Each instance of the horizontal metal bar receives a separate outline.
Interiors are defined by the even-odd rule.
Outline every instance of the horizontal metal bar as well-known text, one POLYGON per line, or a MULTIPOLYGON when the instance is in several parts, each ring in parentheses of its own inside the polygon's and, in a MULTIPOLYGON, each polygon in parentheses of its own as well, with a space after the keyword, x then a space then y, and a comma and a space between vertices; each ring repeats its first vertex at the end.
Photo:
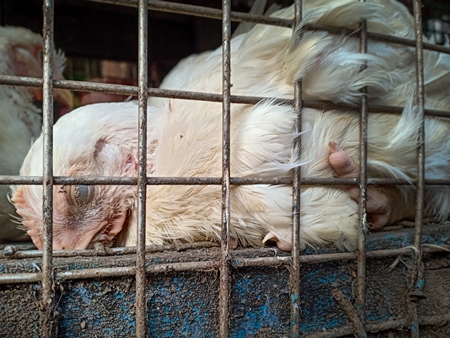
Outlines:
POLYGON ((234 257, 231 261, 233 267, 238 267, 243 268, 241 267, 270 266, 283 265, 287 265, 291 264, 292 260, 291 256, 278 256, 274 257, 266 257, 248 258, 244 258, 234 257))
MULTIPOLYGON (((77 250, 55 250, 52 257, 70 257, 79 256, 84 257, 113 256, 127 255, 136 253, 136 247, 117 247, 109 248, 102 245, 100 248, 77 250)), ((19 251, 15 249, 14 243, 6 246, 2 253, 0 253, 0 259, 7 258, 13 259, 36 258, 40 258, 42 255, 42 251, 38 250, 31 250, 19 251)), ((179 244, 175 246, 176 251, 181 251, 217 247, 221 246, 217 243, 213 242, 196 242, 194 243, 179 244)), ((163 245, 161 246, 147 246, 145 252, 148 253, 154 253, 166 251, 174 251, 174 245, 163 245)))
MULTIPOLYGON (((94 268, 89 269, 58 272, 54 273, 56 278, 69 279, 79 279, 105 277, 134 276, 135 272, 135 266, 128 267, 94 268)), ((219 265, 219 260, 204 260, 206 261, 167 263, 150 265, 146 267, 146 272, 150 274, 172 271, 192 271, 218 269, 219 265)), ((275 266, 284 265, 288 266, 291 262, 292 258, 287 256, 246 258, 234 256, 230 263, 232 267, 237 268, 255 266, 275 266)), ((300 263, 305 264, 314 264, 326 262, 348 260, 353 260, 357 258, 356 253, 341 252, 343 253, 308 255, 300 256, 300 263)), ((41 271, 37 273, 26 273, 0 274, 0 284, 29 283, 37 282, 40 278, 41 271)), ((411 252, 411 248, 400 248, 398 249, 376 250, 367 252, 367 258, 395 257, 403 254, 407 254, 411 252)), ((424 253, 445 252, 449 250, 447 247, 429 246, 424 245, 422 249, 424 253)), ((73 250, 72 256, 78 255, 77 253, 90 250, 83 250, 77 251, 73 250)), ((33 252, 40 254, 32 257, 41 257, 42 252, 37 250, 33 252)), ((61 252, 56 250, 53 257, 58 257, 61 252)), ((32 256, 26 256, 27 259, 32 256)))
POLYGON ((73 270, 63 271, 55 273, 57 279, 71 280, 92 278, 107 277, 118 277, 136 275, 136 266, 130 266, 128 267, 101 268, 86 269, 84 270, 73 270))
MULTIPOLYGON (((63 185, 75 185, 79 184, 88 185, 137 185, 137 177, 79 176, 54 176, 54 184, 63 185)), ((220 185, 223 179, 219 177, 147 177, 147 185, 220 185)), ((292 184, 292 178, 288 177, 280 178, 247 178, 231 177, 229 182, 233 185, 248 185, 267 184, 271 185, 286 184, 292 184)), ((320 185, 358 185, 358 178, 309 178, 305 177, 300 180, 301 184, 305 186, 320 185)), ((0 175, 0 185, 18 184, 31 185, 38 185, 42 184, 42 176, 4 176, 0 175)), ((409 181, 403 179, 385 178, 368 178, 367 185, 413 185, 417 182, 413 179, 409 181)), ((426 185, 450 185, 450 178, 448 179, 425 179, 426 185)))
MULTIPOLYGON (((386 321, 382 323, 366 324, 364 326, 365 331, 369 333, 374 333, 382 331, 391 330, 397 330, 409 326, 410 318, 400 318, 395 320, 386 321)), ((304 335, 305 338, 331 338, 348 336, 352 336, 354 332, 351 326, 346 326, 329 331, 322 331, 319 333, 304 335)), ((421 326, 432 325, 430 326, 438 325, 442 325, 450 321, 450 312, 445 314, 428 316, 419 316, 418 319, 419 325, 421 326)))
POLYGON ((42 78, 26 77, 7 75, 0 75, 0 85, 14 85, 12 86, 18 85, 34 87, 41 87, 43 86, 43 82, 42 78))
MULTIPOLYGON (((105 268, 65 271, 56 273, 56 279, 70 280, 106 277, 118 277, 134 275, 135 267, 123 267, 119 268, 105 268)), ((150 266, 146 268, 146 273, 161 273, 173 271, 208 270, 219 268, 217 261, 207 261, 205 262, 193 262, 188 265, 184 263, 161 264, 150 266)), ((24 273, 22 274, 4 274, 0 275, 0 284, 37 283, 40 279, 40 273, 24 273)), ((409 323, 409 319, 401 318, 400 319, 388 321, 382 323, 368 324, 364 325, 366 332, 377 332, 392 329, 399 329, 404 327, 409 323)), ((419 316, 419 325, 440 325, 450 321, 450 313, 445 314, 430 316, 419 316)), ((323 337, 340 337, 353 334, 351 326, 346 326, 327 332, 322 332, 319 334, 311 334, 304 336, 308 338, 323 337)), ((281 261, 275 263, 288 264, 288 262, 281 261)), ((249 264, 242 264, 242 266, 256 266, 249 264)))
MULTIPOLYGON (((65 271, 56 273, 56 278, 59 279, 69 279, 67 280, 82 279, 104 277, 117 277, 135 275, 136 271, 136 266, 131 266, 129 267, 101 268, 65 271)), ((193 271, 217 269, 218 267, 218 262, 214 261, 205 261, 201 262, 193 262, 173 263, 149 265, 145 267, 145 273, 150 274, 163 273, 177 271, 179 272, 184 271, 193 271)))
MULTIPOLYGON (((133 177, 116 177, 100 176, 96 177, 90 176, 79 177, 75 176, 54 176, 54 184, 63 185, 61 184, 70 185, 80 184, 89 185, 137 185, 137 178, 133 177)), ((0 176, 0 184, 10 184, 37 185, 41 185, 43 181, 42 176, 0 176)))
MULTIPOLYGON (((82 81, 64 80, 59 80, 54 82, 54 87, 64 89, 75 91, 80 91, 99 92, 103 93, 124 95, 137 96, 138 90, 137 86, 111 84, 105 83, 98 83, 82 81)), ((223 102, 223 94, 201 92, 186 91, 154 88, 147 88, 148 96, 155 97, 162 97, 178 99, 193 100, 213 102, 223 102)), ((274 98, 265 97, 230 95, 231 103, 250 104, 256 104, 262 100, 268 100, 274 98)), ((0 76, 0 83, 5 82, 5 84, 20 84, 23 78, 9 76, 3 80, 3 76, 0 76)), ((285 99, 278 99, 283 103, 290 104, 293 100, 285 99)), ((31 85, 31 81, 26 81, 26 84, 31 85)), ((33 84, 37 84, 35 80, 33 84)))
MULTIPOLYGON (((320 100, 303 100, 302 104, 304 108, 311 108, 323 110, 332 110, 341 111, 345 113, 352 112, 359 112, 361 106, 342 103, 335 103, 330 101, 320 100)), ((256 104, 264 100, 274 100, 278 104, 293 105, 294 101, 289 99, 286 99, 262 97, 236 96, 231 96, 232 103, 256 104)), ((399 114, 402 114, 404 107, 400 106, 391 106, 385 105, 369 104, 367 107, 369 113, 399 114)), ((428 116, 450 118, 450 111, 433 109, 425 109, 425 114, 428 116)))
MULTIPOLYGON (((96 268, 92 268, 80 270, 72 270, 56 272, 54 274, 56 279, 73 280, 106 277, 113 277, 134 276, 136 272, 136 266, 128 266, 126 267, 96 268)), ((217 269, 219 265, 218 261, 202 261, 198 262, 193 262, 173 263, 149 265, 145 269, 147 274, 163 273, 177 271, 193 271, 217 269)), ((36 273, 10 274, 0 274, 0 284, 34 283, 40 281, 42 273, 40 271, 36 273)))
MULTIPOLYGON (((104 93, 137 96, 138 90, 138 86, 132 86, 102 83, 67 80, 56 80, 53 87, 75 91, 80 91, 99 92, 104 93)), ((148 88, 148 94, 149 96, 213 102, 222 102, 223 98, 221 94, 198 92, 173 90, 153 88, 148 88)), ((333 109, 343 111, 359 111, 359 107, 342 103, 335 103, 330 101, 316 100, 305 100, 301 102, 304 108, 324 109, 328 110, 333 109)), ((294 101, 290 99, 267 97, 251 96, 231 95, 230 98, 232 104, 257 104, 264 100, 275 100, 279 104, 293 105, 294 101)), ((0 84, 11 85, 20 85, 36 87, 42 86, 42 79, 13 76, 0 75, 0 84)), ((367 110, 371 113, 378 113, 401 114, 404 107, 381 105, 369 105, 367 110)), ((426 116, 445 117, 450 118, 450 111, 430 109, 425 109, 426 116)))
POLYGON ((4 175, 0 175, 0 185, 11 185, 15 184, 34 185, 41 185, 43 182, 43 177, 41 176, 22 176, 4 175))
MULTIPOLYGON (((329 101, 315 100, 307 100, 303 102, 304 107, 309 108, 321 109, 328 110, 332 109, 346 112, 351 111, 359 111, 359 106, 354 106, 342 103, 334 103, 329 101)), ((401 114, 405 108, 401 106, 375 105, 369 105, 367 107, 369 113, 376 113, 397 114, 401 114)), ((424 109, 427 116, 443 117, 450 118, 450 111, 433 109, 424 109)))
POLYGON ((58 80, 54 82, 54 87, 64 89, 75 91, 81 91, 98 92, 103 93, 124 95, 135 96, 137 97, 139 88, 138 86, 116 84, 100 83, 84 81, 64 80, 58 80))
MULTIPOLYGON (((152 10, 204 17, 218 19, 222 19, 222 10, 200 6, 182 4, 163 1, 148 1, 148 9, 152 10)), ((294 20, 290 20, 238 12, 231 12, 231 21, 248 22, 287 27, 292 27, 294 20)), ((394 43, 412 47, 415 47, 415 40, 385 34, 368 32, 367 36, 369 40, 394 43)), ((304 30, 321 30, 326 31, 332 34, 339 34, 351 35, 355 34, 355 30, 346 28, 328 26, 317 24, 308 24, 303 27, 304 30)), ((138 0, 91 0, 89 1, 104 3, 134 7, 138 7, 138 0)), ((423 49, 450 54, 450 48, 432 43, 423 43, 423 49)))
POLYGON ((189 271, 212 270, 219 268, 219 261, 213 260, 215 261, 184 262, 182 263, 177 263, 161 264, 151 265, 146 267, 146 273, 150 273, 150 274, 171 272, 178 271, 176 272, 189 271))
MULTIPOLYGON (((150 0, 148 3, 148 9, 150 10, 166 12, 186 15, 190 15, 198 17, 203 17, 215 19, 222 19, 222 10, 218 9, 194 5, 183 4, 164 1, 154 1, 150 0)), ((231 21, 242 22, 263 23, 263 24, 287 27, 291 27, 293 21, 291 20, 252 14, 232 11, 230 14, 231 21)), ((138 0, 91 0, 89 1, 119 5, 130 7, 138 7, 138 0)))
POLYGON ((28 283, 32 283, 40 281, 42 279, 40 271, 39 273, 25 273, 5 274, 1 274, 0 277, 0 284, 15 284, 28 283))
MULTIPOLYGON (((394 114, 401 114, 403 111, 404 107, 387 106, 383 105, 370 105, 370 104, 367 106, 369 110, 369 113, 373 113, 394 114)), ((445 110, 431 109, 425 109, 425 115, 429 116, 450 118, 450 111, 445 110)))
MULTIPOLYGON (((414 39, 409 39, 396 36, 389 35, 378 33, 371 32, 367 32, 367 38, 370 40, 382 42, 388 42, 412 47, 416 47, 416 43, 414 39)), ((311 23, 304 26, 303 30, 315 30, 326 31, 332 34, 349 36, 353 35, 357 37, 355 34, 356 32, 354 29, 344 28, 311 23)), ((450 54, 450 48, 440 45, 425 42, 423 45, 423 49, 434 51, 447 54, 450 54)))

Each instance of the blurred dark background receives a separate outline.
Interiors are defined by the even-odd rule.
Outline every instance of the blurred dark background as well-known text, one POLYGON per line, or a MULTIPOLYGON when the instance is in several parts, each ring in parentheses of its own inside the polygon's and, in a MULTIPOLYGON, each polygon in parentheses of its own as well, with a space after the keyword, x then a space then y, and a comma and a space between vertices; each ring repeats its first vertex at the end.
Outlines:
MULTIPOLYGON (((96 81, 129 84, 136 84, 137 42, 137 32, 138 20, 136 8, 77 0, 56 0, 55 5, 55 46, 64 51, 68 60, 65 74, 68 79, 96 81)), ((189 55, 216 48, 221 44, 221 21, 199 17, 153 11, 149 11, 149 71, 152 86, 157 87, 166 74, 181 59, 189 55)), ((0 24, 26 27, 35 32, 42 32, 42 0, 0 0, 0 24)), ((422 0, 424 32, 429 36, 433 35, 435 42, 442 44, 447 40, 450 29, 450 0, 422 0)), ((232 11, 248 12, 254 0, 232 0, 232 11)), ((222 2, 215 0, 188 0, 177 2, 216 8, 220 8, 222 2)), ((274 2, 287 7, 293 0, 268 0, 268 6, 274 2)), ((403 1, 412 11, 411 0, 404 0, 403 1)), ((233 30, 239 23, 233 23, 233 30)))

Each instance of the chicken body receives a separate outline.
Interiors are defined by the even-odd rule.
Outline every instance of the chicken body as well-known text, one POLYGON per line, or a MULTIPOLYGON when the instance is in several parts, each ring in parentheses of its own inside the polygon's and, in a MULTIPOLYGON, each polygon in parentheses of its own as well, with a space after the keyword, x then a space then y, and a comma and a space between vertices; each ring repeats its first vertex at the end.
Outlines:
MULTIPOLYGON (((339 36, 317 31, 298 33, 305 23, 318 23, 356 29, 361 19, 367 19, 369 31, 408 37, 412 34, 412 18, 403 6, 394 1, 305 1, 303 25, 292 35, 289 29, 257 25, 249 32, 234 38, 231 45, 232 94, 293 99, 293 82, 302 78, 303 99, 323 99, 358 105, 362 88, 367 87, 369 102, 406 106, 402 115, 370 114, 368 136, 368 173, 370 177, 394 177, 412 179, 416 174, 416 150, 420 119, 414 107, 414 52, 411 48, 372 42, 366 54, 359 54, 357 37, 339 36)), ((293 108, 268 99, 256 105, 235 104, 231 105, 231 177, 289 177, 293 168, 300 166, 304 177, 334 177, 336 173, 332 166, 329 145, 332 140, 353 162, 358 163, 359 131, 358 113, 304 108, 302 114, 304 130, 300 133, 294 127, 295 113, 293 108), (296 156, 294 141, 301 134, 302 139, 301 157, 296 156)), ((147 168, 149 177, 222 177, 221 103, 154 98, 149 99, 147 168)), ((137 175, 137 103, 129 102, 92 105, 80 108, 65 116, 54 126, 54 175, 133 176, 137 175)), ((124 186, 55 186, 54 249, 85 248, 97 241, 108 242, 116 238, 116 245, 136 245, 136 188, 124 186)), ((212 185, 185 186, 152 185, 147 187, 146 243, 153 245, 182 241, 221 240, 221 187, 212 185)), ((231 186, 231 234, 243 245, 261 246, 266 239, 276 241, 279 249, 290 250, 292 237, 292 187, 285 185, 231 186)), ((332 243, 340 249, 353 250, 357 244, 358 206, 348 191, 340 187, 302 187, 301 195, 300 236, 302 247, 332 243)), ((162 83, 164 88, 221 93, 221 48, 183 60, 162 83)), ((450 145, 448 134, 450 127, 447 121, 428 118, 425 128, 427 151, 426 166, 427 178, 448 177, 450 145)), ((42 247, 41 186, 21 186, 14 188, 13 200, 37 248, 42 247)), ((444 219, 448 217, 450 202, 449 187, 428 187, 426 213, 444 219)), ((426 53, 426 65, 441 71, 430 71, 429 96, 446 82, 447 67, 441 64, 445 58, 426 53)), ((38 138, 28 154, 21 169, 21 175, 42 175, 42 139, 38 138)), ((396 188, 400 211, 380 222, 379 226, 410 216, 414 187, 396 188)), ((445 105, 446 95, 438 91, 429 105, 445 105)), ((293 7, 274 13, 278 17, 293 18, 293 7)))
MULTIPOLYGON (((0 126, 0 175, 18 175, 23 161, 32 144, 40 135, 42 123, 42 116, 41 111, 33 102, 42 99, 42 89, 17 86, 0 85, 0 117, 2 122, 0 126)), ((41 36, 21 27, 0 27, 0 75, 8 75, 38 77, 42 77, 42 40, 41 36)), ((7 197, 10 190, 7 185, 0 185, 0 241, 6 241, 26 238, 23 230, 17 229, 17 224, 12 221, 11 216, 15 214, 15 209, 7 197)), ((72 108, 72 96, 70 92, 63 90, 55 90, 55 99, 68 109, 72 108)), ((64 57, 58 53, 55 62, 55 79, 62 79, 62 72, 64 65, 64 57)))

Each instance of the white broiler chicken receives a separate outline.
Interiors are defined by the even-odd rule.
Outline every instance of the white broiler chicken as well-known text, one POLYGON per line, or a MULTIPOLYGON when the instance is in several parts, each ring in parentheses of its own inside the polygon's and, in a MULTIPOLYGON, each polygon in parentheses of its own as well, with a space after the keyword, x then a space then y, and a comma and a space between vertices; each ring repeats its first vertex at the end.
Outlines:
MULTIPOLYGON (((358 105, 362 89, 366 85, 370 103, 406 104, 402 115, 370 114, 368 145, 368 173, 370 177, 397 177, 411 179, 416 175, 416 143, 420 122, 413 104, 414 98, 409 86, 414 87, 414 52, 411 48, 370 41, 368 54, 359 54, 357 36, 340 36, 318 31, 306 31, 299 35, 300 26, 293 35, 289 29, 257 24, 252 30, 232 39, 232 94, 293 99, 293 82, 303 79, 303 99, 323 99, 358 105), (361 64, 368 67, 361 71, 361 64)), ((304 108, 302 114, 303 124, 301 158, 295 157, 294 140, 299 134, 294 125, 294 108, 266 99, 257 105, 233 104, 231 108, 231 177, 290 177, 292 168, 301 166, 304 177, 352 176, 357 174, 359 131, 358 113, 304 108)), ((77 109, 60 119, 54 130, 54 174, 58 176, 135 176, 137 172, 137 103, 129 102, 90 105, 77 109)), ((221 103, 158 98, 148 100, 148 175, 156 177, 221 177, 221 103)), ((136 187, 132 186, 55 186, 54 221, 54 249, 86 248, 98 241, 130 246, 136 245, 136 187)), ((221 236, 221 186, 154 185, 147 188, 146 239, 147 245, 161 245, 177 240, 189 242, 208 240, 219 241, 221 236)), ((231 187, 231 235, 243 245, 260 246, 267 240, 275 241, 281 250, 290 250, 292 237, 292 186, 266 184, 231 187)), ((342 250, 352 250, 356 247, 358 208, 352 188, 302 186, 300 232, 301 246, 331 244, 342 250)), ((360 19, 367 19, 369 31, 408 37, 412 35, 412 18, 403 6, 394 1, 304 1, 302 24, 316 23, 357 29, 360 19)), ((182 61, 163 82, 163 88, 219 93, 222 89, 221 68, 221 48, 182 61)), ((411 216, 414 187, 370 189, 368 206, 369 220, 374 229, 411 216)), ((426 171, 434 177, 449 177, 449 122, 430 118, 426 122, 427 148, 426 171)), ((16 186, 12 200, 36 247, 42 248, 42 186, 16 186)), ((426 214, 447 219, 450 205, 449 187, 429 187, 426 194, 439 197, 427 199, 426 214)), ((42 175, 42 138, 38 138, 28 154, 21 169, 21 175, 42 175)), ((278 17, 293 18, 293 7, 275 12, 278 17)), ((444 68, 436 58, 427 60, 429 67, 444 68)), ((433 81, 444 83, 446 76, 436 73, 433 81)))
MULTIPOLYGON (((28 87, 0 85, 0 117, 2 122, 0 126, 0 175, 18 175, 23 161, 32 144, 40 135, 42 123, 42 111, 33 103, 42 99, 42 88, 32 88, 28 87)), ((17 27, 0 27, 0 74, 30 77, 42 77, 42 37, 25 28, 17 27)), ((14 215, 15 207, 7 200, 7 195, 10 189, 7 185, 0 185, 0 241, 6 241, 25 238, 23 230, 17 229, 17 224, 13 222, 11 215, 14 215)), ((72 95, 69 91, 55 89, 55 101, 60 103, 60 108, 66 111, 72 108, 72 95)), ((63 79, 62 73, 65 62, 64 56, 60 53, 55 55, 54 79, 63 79)))

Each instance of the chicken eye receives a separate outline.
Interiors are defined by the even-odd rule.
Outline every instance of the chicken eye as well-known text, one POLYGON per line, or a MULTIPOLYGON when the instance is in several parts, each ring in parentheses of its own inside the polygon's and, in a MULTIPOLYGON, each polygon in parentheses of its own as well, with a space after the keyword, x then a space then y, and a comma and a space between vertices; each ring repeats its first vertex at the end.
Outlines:
POLYGON ((74 205, 79 206, 85 205, 89 203, 92 199, 94 194, 94 188, 93 186, 83 185, 73 185, 69 186, 69 191, 67 195, 68 198, 74 205))
POLYGON ((35 54, 37 58, 39 58, 40 61, 43 61, 43 50, 42 48, 38 48, 37 50, 36 48, 35 54))

